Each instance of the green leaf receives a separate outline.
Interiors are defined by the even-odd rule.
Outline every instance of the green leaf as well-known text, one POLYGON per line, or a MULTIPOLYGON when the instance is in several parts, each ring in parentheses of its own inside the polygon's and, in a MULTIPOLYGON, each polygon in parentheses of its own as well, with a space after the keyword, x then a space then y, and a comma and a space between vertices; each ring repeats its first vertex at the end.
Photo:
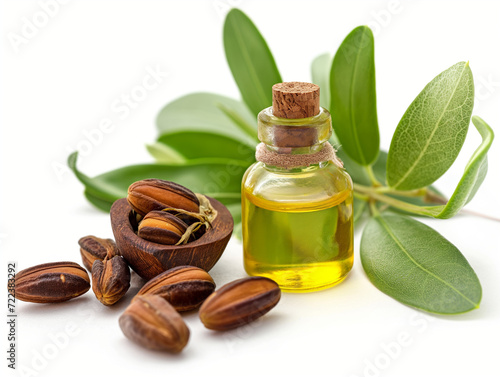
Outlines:
POLYGON ((360 248, 362 265, 370 281, 380 290, 395 299, 405 304, 434 313, 445 314, 456 314, 466 312, 478 308, 481 300, 482 289, 479 281, 474 271, 465 258, 456 247, 431 228, 409 217, 392 214, 383 214, 371 219, 366 226, 362 236, 360 248))
POLYGON ((234 78, 244 101, 255 116, 263 109, 272 105, 272 85, 282 82, 282 80, 274 59, 268 46, 261 34, 251 20, 241 11, 237 9, 232 9, 227 15, 225 20, 223 33, 226 58, 234 78))
POLYGON ((186 158, 176 151, 165 144, 160 142, 156 142, 151 144, 146 145, 148 152, 154 157, 157 162, 164 163, 182 163, 186 161, 186 158))
POLYGON ((247 162, 225 159, 198 159, 182 164, 148 164, 134 165, 121 168, 91 178, 79 171, 76 166, 77 158, 77 151, 68 157, 68 164, 77 177, 85 185, 85 195, 90 202, 100 209, 108 211, 115 200, 126 197, 129 185, 136 181, 149 178, 155 178, 173 181, 187 187, 193 191, 213 197, 226 205, 240 203, 241 197, 240 189, 242 176, 248 166, 247 162))
POLYGON ((400 121, 392 139, 387 162, 387 181, 390 186, 399 190, 409 190, 421 188, 430 185, 445 173, 453 163, 460 152, 466 136, 472 112, 474 97, 474 87, 472 73, 467 62, 459 62, 434 78, 420 93, 408 108, 400 121))
POLYGON ((484 120, 477 116, 471 117, 474 125, 482 137, 482 142, 470 159, 465 168, 464 173, 457 186, 453 194, 450 198, 446 205, 435 206, 431 207, 423 207, 429 211, 431 216, 444 219, 452 217, 458 213, 474 196, 482 183, 486 175, 488 166, 487 159, 487 153, 493 141, 494 135, 493 131, 484 120))
POLYGON ((88 201, 92 204, 97 208, 103 211, 108 212, 110 211, 111 206, 114 201, 106 200, 107 199, 102 199, 98 196, 94 195, 87 189, 84 190, 84 195, 88 201))
POLYGON ((179 98, 167 104, 159 113, 156 120, 157 128, 160 136, 164 133, 169 133, 174 131, 195 130, 216 133, 231 137, 251 145, 255 145, 257 132, 256 120, 254 116, 242 102, 220 95, 209 93, 193 93, 179 98), (254 137, 249 136, 249 134, 241 129, 241 125, 236 123, 234 119, 227 115, 221 108, 229 109, 238 116, 239 122, 245 122, 247 126, 254 129, 254 137))
POLYGON ((259 142, 257 135, 257 131, 255 126, 255 122, 250 123, 241 116, 238 112, 233 110, 229 108, 223 104, 218 104, 218 108, 230 119, 232 120, 234 124, 238 126, 241 130, 251 137, 255 142, 259 142))
POLYGON ((311 66, 311 70, 312 82, 320 87, 320 106, 321 106, 327 109, 330 107, 330 73, 332 62, 332 58, 330 54, 326 53, 316 57, 313 61, 311 66))
POLYGON ((379 135, 377 115, 373 34, 367 26, 361 26, 354 29, 344 40, 334 57, 330 75, 330 88, 331 104, 329 108, 332 115, 332 121, 335 132, 345 151, 353 160, 364 166, 369 165, 376 160, 379 150, 379 135))
POLYGON ((175 131, 162 134, 158 139, 156 144, 162 145, 173 151, 179 155, 185 160, 189 160, 201 158, 224 158, 244 161, 248 161, 248 166, 255 161, 255 143, 250 145, 228 136, 211 132, 191 130, 185 131, 175 131))

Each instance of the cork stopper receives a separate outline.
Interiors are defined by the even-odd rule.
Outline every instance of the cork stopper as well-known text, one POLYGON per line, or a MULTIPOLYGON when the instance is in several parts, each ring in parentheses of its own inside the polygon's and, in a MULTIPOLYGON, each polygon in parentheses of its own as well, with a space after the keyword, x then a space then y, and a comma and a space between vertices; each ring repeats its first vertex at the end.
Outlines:
POLYGON ((319 86, 311 83, 299 82, 286 82, 273 85, 272 89, 273 95, 273 112, 274 116, 282 118, 295 119, 311 117, 316 115, 320 112, 319 91, 319 86))

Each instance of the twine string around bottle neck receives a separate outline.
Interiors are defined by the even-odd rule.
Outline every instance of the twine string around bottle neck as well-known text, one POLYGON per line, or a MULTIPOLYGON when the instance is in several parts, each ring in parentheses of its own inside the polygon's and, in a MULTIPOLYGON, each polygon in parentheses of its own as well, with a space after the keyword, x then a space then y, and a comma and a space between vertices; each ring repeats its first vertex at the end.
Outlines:
POLYGON ((271 150, 263 143, 258 144, 256 151, 256 160, 262 162, 267 165, 274 166, 287 169, 301 167, 305 167, 327 161, 331 161, 340 168, 343 168, 343 163, 336 155, 335 149, 333 147, 329 142, 326 142, 321 150, 315 153, 307 154, 300 154, 280 153, 271 150))

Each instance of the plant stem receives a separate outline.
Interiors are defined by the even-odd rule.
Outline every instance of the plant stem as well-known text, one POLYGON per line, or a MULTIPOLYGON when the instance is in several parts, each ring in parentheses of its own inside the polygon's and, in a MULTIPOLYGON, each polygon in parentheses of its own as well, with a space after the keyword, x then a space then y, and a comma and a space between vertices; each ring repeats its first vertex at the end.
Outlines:
POLYGON ((404 202, 386 195, 380 194, 375 191, 374 188, 369 187, 354 183, 354 189, 360 193, 368 196, 372 199, 382 202, 399 209, 410 212, 423 215, 432 216, 431 212, 419 206, 404 202))
POLYGON ((371 165, 369 165, 364 167, 366 171, 373 186, 376 187, 382 186, 382 185, 377 179, 374 173, 371 165))
POLYGON ((370 197, 366 195, 364 195, 355 191, 353 192, 354 196, 355 197, 361 200, 366 201, 368 202, 370 199, 370 197))
POLYGON ((370 199, 369 204, 370 211, 373 217, 379 216, 380 213, 378 209, 377 210, 376 202, 375 200, 371 200, 370 199))
MULTIPOLYGON (((375 200, 381 202, 393 207, 409 212, 422 215, 434 217, 430 211, 422 207, 405 202, 386 195, 394 195, 408 197, 423 197, 425 202, 436 204, 446 205, 447 199, 434 192, 427 187, 415 190, 407 191, 399 191, 386 186, 374 186, 370 187, 355 183, 354 184, 354 196, 365 201, 369 202, 371 212, 375 217, 380 211, 374 205, 375 200)), ((500 222, 500 218, 488 215, 465 209, 461 209, 460 214, 467 214, 495 221, 500 222)), ((366 167, 367 169, 371 167, 366 167)))
POLYGON ((415 197, 427 195, 427 189, 425 188, 414 190, 409 191, 405 191, 395 190, 389 187, 383 186, 381 187, 377 187, 374 191, 381 194, 385 194, 402 196, 409 197, 415 197))
POLYGON ((499 218, 484 214, 469 210, 465 209, 463 209, 459 212, 462 214, 466 214, 483 218, 495 221, 500 222, 500 218, 499 218))
MULTIPOLYGON (((387 187, 381 187, 377 188, 373 187, 369 187, 354 183, 354 195, 359 198, 369 202, 371 211, 375 214, 375 209, 379 214, 380 210, 373 208, 372 202, 378 201, 399 209, 417 214, 434 217, 431 212, 426 209, 419 206, 404 202, 386 195, 384 194, 390 194, 402 196, 425 196, 425 200, 437 204, 446 204, 447 200, 441 196, 433 192, 427 188, 405 192, 401 191, 393 190, 387 187)), ((500 218, 461 208, 460 213, 479 217, 495 221, 500 222, 500 218)))
POLYGON ((405 197, 423 197, 424 202, 427 202, 435 204, 447 204, 447 199, 429 189, 427 187, 419 189, 414 190, 406 191, 395 190, 389 187, 385 186, 375 187, 371 187, 363 186, 363 191, 373 193, 380 194, 393 195, 405 197))

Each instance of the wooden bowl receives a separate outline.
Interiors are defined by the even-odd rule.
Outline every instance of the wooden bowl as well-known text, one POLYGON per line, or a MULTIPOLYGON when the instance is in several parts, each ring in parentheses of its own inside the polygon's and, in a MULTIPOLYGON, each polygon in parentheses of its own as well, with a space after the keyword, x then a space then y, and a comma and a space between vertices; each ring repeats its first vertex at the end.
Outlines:
POLYGON ((218 214, 212 224, 212 228, 208 229, 204 235, 198 239, 183 245, 164 245, 148 241, 141 238, 136 234, 138 224, 131 207, 125 198, 115 201, 110 210, 111 224, 116 243, 122 255, 134 271, 143 278, 148 280, 169 269, 177 266, 186 265, 195 266, 208 271, 214 266, 221 256, 231 236, 233 229, 233 219, 227 208, 215 199, 207 197, 218 214))

